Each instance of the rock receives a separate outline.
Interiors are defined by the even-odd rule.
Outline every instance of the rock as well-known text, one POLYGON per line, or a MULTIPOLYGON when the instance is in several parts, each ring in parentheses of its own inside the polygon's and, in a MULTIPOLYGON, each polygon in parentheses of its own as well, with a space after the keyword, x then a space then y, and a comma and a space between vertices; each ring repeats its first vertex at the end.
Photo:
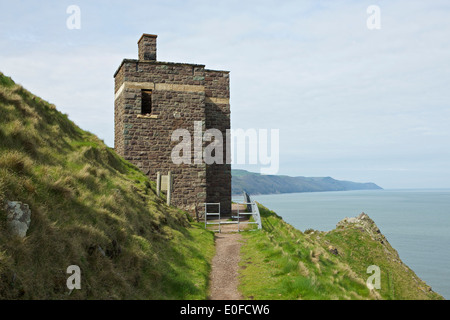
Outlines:
POLYGON ((330 245, 329 247, 328 245, 328 249, 330 253, 337 256, 338 254, 339 256, 339 253, 337 249, 337 248, 334 247, 330 245))
POLYGON ((7 224, 11 232, 16 235, 22 237, 22 238, 26 236, 31 220, 31 211, 28 205, 18 201, 7 201, 5 206, 5 210, 7 214, 7 224))
POLYGON ((103 250, 101 246, 98 245, 97 248, 100 254, 105 257, 106 255, 105 251, 103 250))
POLYGON ((362 232, 366 232, 370 235, 372 239, 379 242, 383 244, 387 242, 386 238, 382 235, 380 230, 372 219, 366 214, 363 211, 359 216, 350 218, 347 217, 340 221, 336 226, 338 228, 345 228, 350 226, 354 227, 362 232))

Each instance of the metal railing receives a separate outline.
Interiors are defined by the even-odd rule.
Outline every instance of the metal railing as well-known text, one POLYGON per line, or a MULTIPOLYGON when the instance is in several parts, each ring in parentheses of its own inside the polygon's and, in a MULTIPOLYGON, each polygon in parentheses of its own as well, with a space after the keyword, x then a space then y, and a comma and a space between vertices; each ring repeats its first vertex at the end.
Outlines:
POLYGON ((259 231, 261 228, 262 230, 262 223, 260 214, 258 206, 256 202, 254 201, 253 200, 254 210, 255 208, 253 217, 258 226, 259 231))
POLYGON ((238 204, 242 205, 246 205, 246 208, 244 212, 240 212, 240 209, 238 205, 237 210, 237 216, 236 216, 238 224, 238 233, 240 230, 240 224, 256 224, 258 229, 262 229, 262 227, 260 215, 258 207, 255 201, 252 201, 248 202, 238 202, 238 204), (241 215, 250 215, 252 216, 254 221, 244 221, 242 222, 240 221, 241 215), (251 209, 251 211, 248 211, 249 206, 251 209))
POLYGON ((221 232, 221 226, 220 207, 220 203, 204 203, 205 207, 205 211, 204 215, 205 221, 205 230, 207 227, 207 225, 218 225, 218 229, 212 230, 211 231, 221 232), (218 206, 218 212, 208 212, 208 206, 218 206), (215 216, 219 219, 216 221, 212 221, 208 222, 208 216, 215 216))
POLYGON ((253 224, 257 225, 258 230, 262 229, 262 224, 259 210, 256 202, 252 200, 248 194, 244 192, 244 202, 234 202, 238 205, 236 215, 232 214, 231 218, 237 220, 229 221, 222 221, 221 218, 220 207, 220 203, 204 203, 205 207, 204 219, 205 221, 205 229, 209 225, 216 225, 219 227, 210 231, 221 232, 221 225, 230 224, 237 224, 238 232, 242 231, 241 230, 241 224, 253 224), (218 212, 208 212, 208 206, 218 206, 218 212), (253 221, 248 220, 246 221, 242 221, 240 219, 250 215, 253 217, 253 221), (215 215, 216 219, 212 221, 207 218, 215 215), (244 205, 245 207, 244 211, 241 212, 240 205, 244 205))

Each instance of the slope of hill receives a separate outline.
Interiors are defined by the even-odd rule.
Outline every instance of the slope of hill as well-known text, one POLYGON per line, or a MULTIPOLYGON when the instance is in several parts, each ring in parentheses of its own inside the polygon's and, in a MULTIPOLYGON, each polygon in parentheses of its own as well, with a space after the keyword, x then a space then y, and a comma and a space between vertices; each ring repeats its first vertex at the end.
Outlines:
MULTIPOLYGON (((135 167, 121 158, 94 135, 80 129, 52 105, 33 95, 7 77, 0 73, 0 299, 207 299, 211 262, 215 251, 213 233, 191 220, 186 212, 165 205, 164 200, 155 196, 155 184, 135 167), (31 212, 31 224, 24 238, 13 235, 8 228, 6 206, 9 201, 20 201, 29 205, 31 212), (75 264, 81 268, 81 290, 70 291, 66 285, 69 275, 66 268, 75 264)), ((241 253, 240 290, 247 299, 379 299, 418 299, 441 298, 402 264, 395 252, 377 232, 362 232, 359 224, 342 223, 335 231, 327 233, 303 233, 290 226, 268 209, 261 207, 264 230, 243 233, 246 240, 241 253), (369 292, 363 282, 365 267, 372 264, 390 272, 382 275, 382 288, 380 292, 369 292)))
POLYGON ((210 264, 214 250, 213 234, 204 231, 200 225, 190 222, 186 213, 165 205, 164 200, 155 196, 155 185, 135 167, 122 159, 94 135, 80 129, 51 104, 33 95, 0 73, 0 299, 206 299, 210 264), (26 237, 22 239, 11 234, 6 225, 6 214, 4 206, 9 201, 20 201, 29 205, 31 212, 31 223, 26 237), (66 272, 69 265, 78 265, 81 270, 81 290, 74 290, 70 295, 66 283, 70 275, 66 272))
POLYGON ((373 183, 359 183, 347 181, 336 180, 330 177, 294 177, 278 175, 263 175, 243 170, 238 170, 232 169, 232 194, 240 194, 244 191, 250 194, 272 194, 285 193, 308 192, 331 191, 365 190, 382 189, 382 188, 373 183))
POLYGON ((259 204, 263 228, 262 232, 249 232, 244 234, 245 241, 241 249, 240 291, 245 298, 259 300, 299 300, 350 300, 380 299, 391 300, 414 300, 443 299, 439 294, 435 292, 401 261, 397 252, 389 243, 375 224, 367 215, 363 214, 355 218, 345 219, 338 223, 336 229, 328 232, 315 231, 310 229, 302 232, 294 228, 275 213, 259 204), (369 266, 379 267, 379 287, 374 278, 369 278, 376 273, 369 266), (377 285, 377 288, 369 289, 366 284, 368 280, 372 284, 377 285))

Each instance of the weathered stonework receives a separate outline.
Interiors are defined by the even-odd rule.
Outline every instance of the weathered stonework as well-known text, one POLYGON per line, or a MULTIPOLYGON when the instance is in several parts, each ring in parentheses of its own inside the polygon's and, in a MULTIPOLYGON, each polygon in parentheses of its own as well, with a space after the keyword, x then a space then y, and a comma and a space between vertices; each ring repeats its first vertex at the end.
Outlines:
MULTIPOLYGON (((228 153, 224 151, 223 164, 194 164, 195 153, 191 150, 191 164, 173 164, 171 157, 172 148, 180 142, 171 141, 172 132, 177 129, 187 129, 191 135, 191 145, 194 146, 194 123, 201 120, 203 132, 212 127, 221 131, 225 142, 226 130, 230 129, 229 72, 204 69, 205 65, 156 61, 156 36, 144 34, 138 42, 139 60, 124 59, 114 75, 115 81, 115 149, 122 156, 136 165, 154 181, 158 171, 165 175, 170 170, 173 175, 173 183, 172 204, 194 214, 203 212, 205 202, 220 202, 222 214, 231 213, 231 166, 225 157, 228 153), (141 109, 143 90, 145 94, 151 93, 151 114, 143 114, 141 109)), ((203 142, 203 147, 208 143, 203 142)))

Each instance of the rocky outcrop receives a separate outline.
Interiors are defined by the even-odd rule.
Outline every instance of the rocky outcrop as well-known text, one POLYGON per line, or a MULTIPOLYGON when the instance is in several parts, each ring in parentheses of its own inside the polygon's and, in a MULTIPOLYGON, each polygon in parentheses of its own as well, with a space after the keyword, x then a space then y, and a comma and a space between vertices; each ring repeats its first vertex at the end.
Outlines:
MULTIPOLYGON (((384 272, 388 273, 390 281, 395 277, 398 279, 402 279, 403 283, 411 282, 409 285, 410 290, 419 290, 426 294, 433 291, 431 287, 429 286, 414 273, 400 258, 398 253, 390 244, 372 219, 368 215, 363 212, 359 216, 350 218, 345 218, 339 222, 338 222, 336 231, 338 232, 348 230, 350 229, 357 230, 368 235, 373 241, 380 243, 383 249, 383 253, 378 252, 378 257, 385 257, 385 262, 393 269, 384 272), (398 271, 393 271, 395 269, 398 271)), ((438 295, 437 294, 438 299, 443 298, 438 295)))
POLYGON ((383 244, 387 243, 387 240, 375 223, 368 215, 363 212, 359 216, 350 218, 347 217, 340 221, 336 226, 338 229, 347 227, 352 226, 366 232, 370 235, 372 239, 379 242, 383 244))
POLYGON ((368 234, 372 240, 380 243, 384 249, 387 258, 398 263, 403 266, 405 270, 409 268, 404 264, 399 255, 397 251, 391 246, 386 237, 382 234, 380 230, 373 220, 366 214, 363 211, 359 216, 350 218, 345 218, 336 225, 338 230, 341 228, 354 228, 359 230, 368 234))
POLYGON ((5 210, 7 214, 7 224, 10 230, 13 234, 23 238, 26 236, 31 220, 31 211, 28 205, 18 201, 7 201, 5 206, 5 210))

